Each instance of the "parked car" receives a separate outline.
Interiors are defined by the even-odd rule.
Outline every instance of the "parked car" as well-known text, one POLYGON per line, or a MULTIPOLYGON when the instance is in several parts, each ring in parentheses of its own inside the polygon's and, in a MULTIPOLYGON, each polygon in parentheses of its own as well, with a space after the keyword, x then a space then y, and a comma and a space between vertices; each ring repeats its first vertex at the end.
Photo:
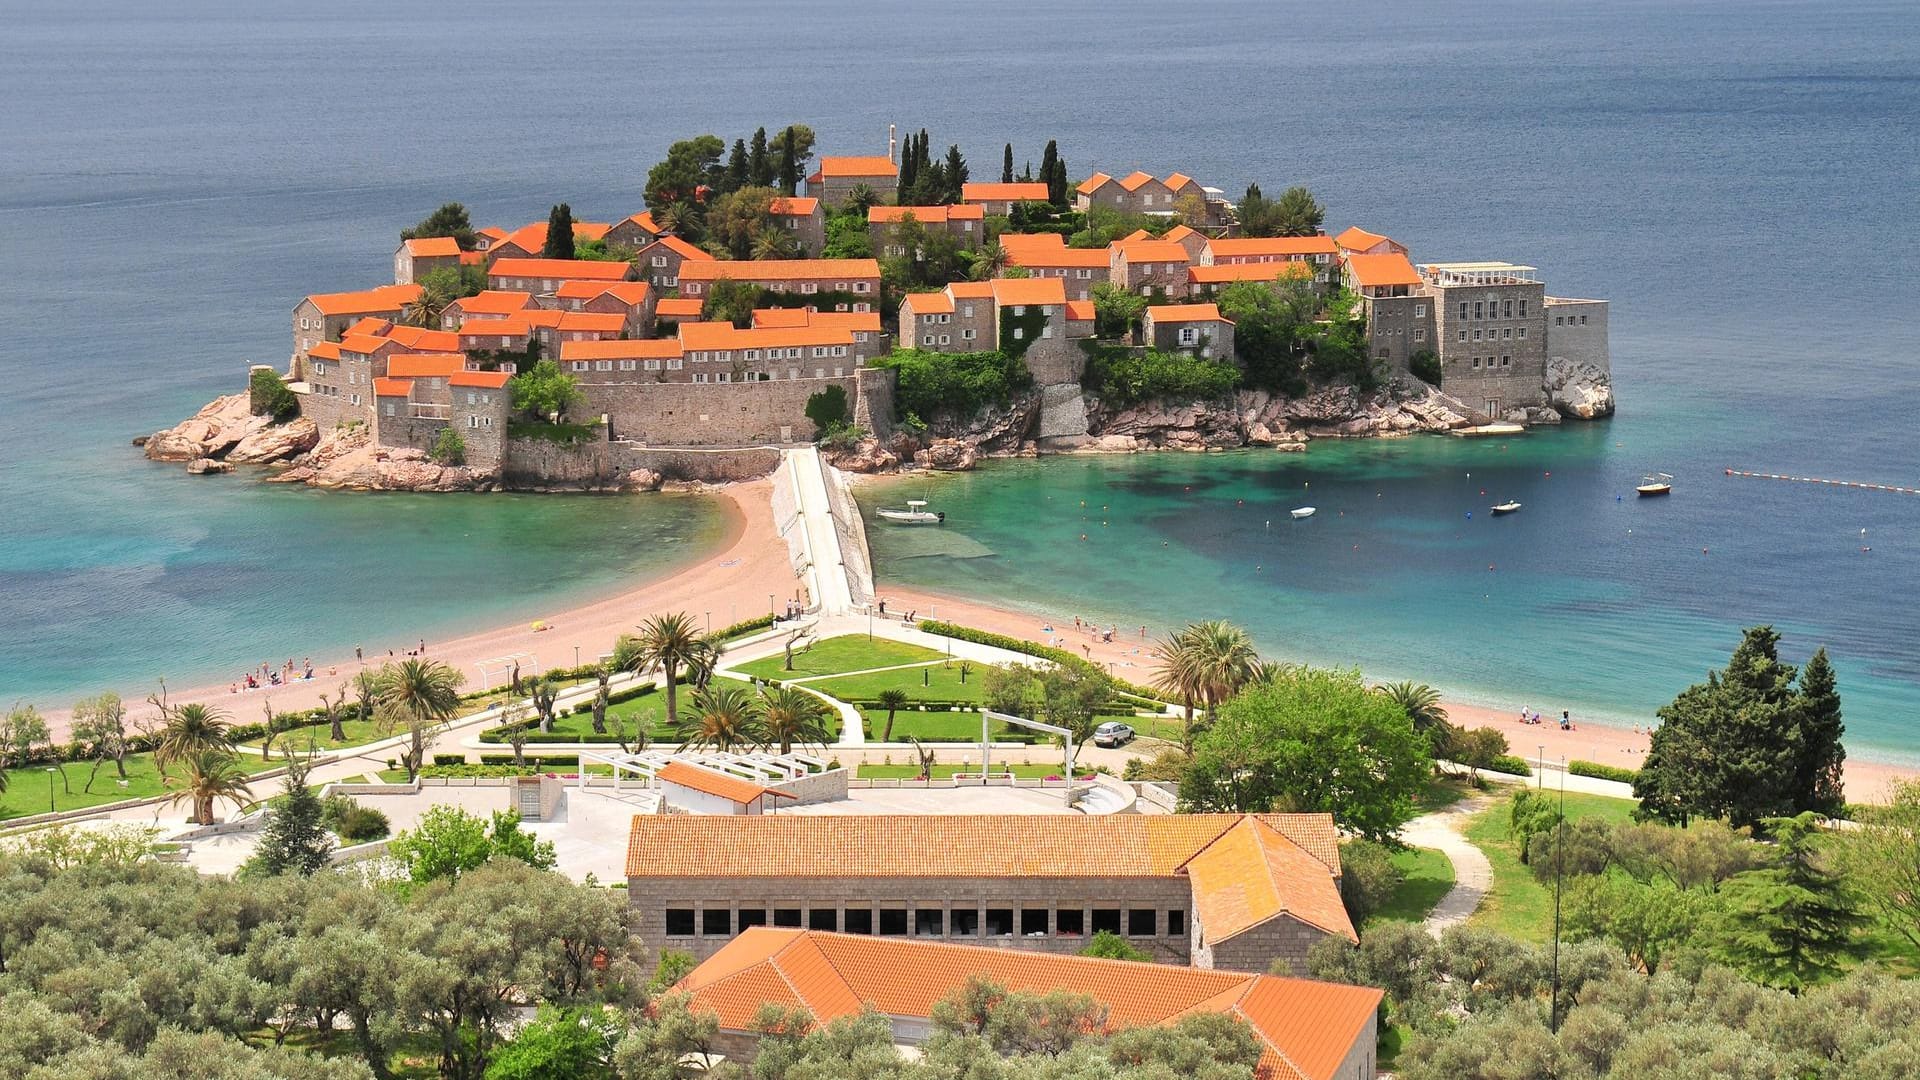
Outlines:
POLYGON ((1135 731, 1130 725, 1120 722, 1106 722, 1099 725, 1094 732, 1093 741, 1096 746, 1109 747, 1119 747, 1135 739, 1135 731))

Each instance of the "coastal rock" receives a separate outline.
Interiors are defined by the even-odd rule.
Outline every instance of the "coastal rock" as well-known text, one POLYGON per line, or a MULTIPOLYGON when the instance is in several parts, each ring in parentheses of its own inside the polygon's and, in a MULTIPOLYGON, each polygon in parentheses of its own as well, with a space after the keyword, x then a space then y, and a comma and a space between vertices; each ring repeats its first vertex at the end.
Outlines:
POLYGON ((248 394, 243 393, 216 398, 192 417, 174 427, 157 432, 147 438, 144 448, 145 457, 159 461, 191 461, 198 458, 221 458, 230 449, 247 437, 270 426, 270 418, 253 416, 250 411, 248 394))
POLYGON ((659 472, 644 467, 627 473, 621 484, 622 490, 635 491, 654 491, 660 488, 663 478, 659 472))
POLYGON ((1547 362, 1543 384, 1550 403, 1560 415, 1585 420, 1589 420, 1612 415, 1615 405, 1609 374, 1592 363, 1571 361, 1563 357, 1550 357, 1547 362))
POLYGON ((302 417, 283 424, 275 424, 250 433, 233 446, 224 459, 230 462, 262 464, 292 458, 313 448, 319 441, 319 429, 312 420, 302 417))
POLYGON ((228 462, 205 457, 195 459, 188 464, 186 471, 191 475, 205 475, 229 473, 233 470, 233 466, 228 462))
POLYGON ((960 439, 936 439, 925 453, 927 467, 947 471, 967 471, 976 467, 980 453, 975 445, 960 439))
POLYGON ((883 446, 878 439, 869 437, 863 439, 851 448, 829 452, 825 456, 828 463, 845 472, 868 474, 893 470, 901 460, 892 452, 883 446))

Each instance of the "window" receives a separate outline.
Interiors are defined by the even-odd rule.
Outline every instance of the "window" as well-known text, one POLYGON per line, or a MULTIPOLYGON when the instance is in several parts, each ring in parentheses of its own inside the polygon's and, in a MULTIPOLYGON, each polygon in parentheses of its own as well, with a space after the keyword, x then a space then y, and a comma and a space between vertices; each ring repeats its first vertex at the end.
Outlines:
POLYGON ((951 343, 951 336, 943 334, 939 336, 938 341, 939 345, 947 345, 951 343))
POLYGON ((873 913, 871 909, 859 908, 844 911, 844 932, 851 934, 873 934, 873 913))
POLYGON ((1425 333, 1424 329, 1415 329, 1413 333, 1413 339, 1417 342, 1425 342, 1425 333))
POLYGON ((1525 339, 1527 336, 1527 329, 1524 325, 1518 328, 1518 333, 1517 335, 1519 339, 1525 339))
POLYGON ((879 913, 879 933, 884 936, 902 936, 908 933, 908 912, 903 909, 882 909, 879 913))
POLYGON ((944 911, 940 909, 915 909, 915 936, 943 936, 944 920, 944 911))
POLYGON ((972 318, 974 314, 974 310, 972 304, 962 305, 961 313, 963 318, 972 318))
POLYGON ((661 361, 656 359, 649 359, 644 362, 645 370, 652 371, 660 370, 661 365, 661 361))
POLYGON ((812 349, 813 358, 825 358, 829 353, 825 347, 817 346, 812 349))
POLYGON ((1502 339, 1513 339, 1513 327, 1503 328, 1502 339))
POLYGON ((1426 316, 1426 306, 1423 304, 1416 304, 1414 310, 1414 316, 1418 318, 1426 316))
POLYGON ((1120 909, 1094 909, 1092 913, 1092 927, 1094 934, 1104 931, 1116 934, 1120 934, 1122 922, 1120 909))
POLYGON ((600 360, 595 362, 595 370, 600 371, 610 371, 613 367, 612 362, 607 360, 600 360))
POLYGON ((1460 342, 1464 342, 1468 340, 1468 331, 1463 328, 1458 331, 1458 339, 1460 342))
POLYGON ((951 322, 952 316, 948 313, 944 313, 939 316, 938 322, 942 324, 946 324, 951 322))
POLYGON ((1503 368, 1511 366, 1511 355, 1503 355, 1501 358, 1501 365, 1503 368))
POLYGON ((1473 307, 1473 318, 1477 320, 1485 317, 1484 310, 1485 306, 1484 302, 1479 301, 1475 301, 1473 307))
POLYGON ((1024 337, 1024 327, 1014 327, 1012 330, 1012 337, 1016 340, 1022 340, 1024 337))
POLYGON ((1480 366, 1480 357, 1473 357, 1471 366, 1477 370, 1480 366))
POLYGON ((731 382, 731 372, 721 372, 723 373, 718 373, 715 379, 716 382, 725 383, 731 382))
POLYGON ((1473 340, 1478 341, 1483 339, 1483 331, 1476 327, 1473 331, 1473 340))
POLYGON ((845 357, 848 351, 846 346, 834 346, 831 351, 831 355, 835 357, 845 357))
POLYGON ((1007 937, 1013 934, 1013 909, 988 909, 985 914, 984 935, 992 937, 1007 937))
POLYGON ((759 360, 759 350, 755 349, 749 349, 744 351, 743 359, 749 361, 759 360))
POLYGON ((762 909, 751 909, 743 908, 738 911, 737 926, 741 932, 753 927, 766 925, 766 911, 762 909))
POLYGON ((1142 937, 1150 937, 1156 935, 1156 912, 1152 909, 1132 909, 1127 912, 1127 932, 1129 936, 1142 937))
POLYGON ((935 314, 927 314, 922 317, 923 324, 930 325, 935 324, 937 320, 935 314))
POLYGON ((1056 933, 1062 936, 1082 936, 1085 932, 1084 910, 1079 909, 1061 909, 1056 912, 1056 933))
POLYGON ((689 937, 695 934, 695 913, 693 909, 665 909, 665 934, 671 937, 689 937))
POLYGON ((809 295, 817 293, 818 289, 818 283, 814 282, 803 282, 801 285, 801 293, 809 295))
POLYGON ((1460 303, 1460 312, 1459 317, 1463 320, 1468 318, 1469 306, 1465 300, 1460 303))
POLYGON ((682 370, 682 360, 678 358, 672 358, 667 361, 667 370, 682 370))
MULTIPOLYGON (((618 363, 618 369, 622 371, 632 371, 637 369, 637 361, 631 360, 620 360, 618 363)), ((651 361, 648 363, 656 363, 651 361)))
POLYGON ((801 909, 775 909, 773 913, 773 924, 777 927, 798 927, 802 926, 803 914, 801 909))
POLYGON ((384 404, 384 414, 390 417, 396 415, 396 405, 392 402, 388 402, 384 404))
POLYGON ((1514 312, 1515 300, 1509 299, 1504 302, 1504 311, 1505 317, 1510 318, 1514 317, 1514 312))
POLYGON ((979 914, 977 909, 953 909, 951 916, 951 935, 958 937, 973 937, 979 935, 979 914))
POLYGON ((731 914, 729 910, 722 908, 707 908, 702 911, 702 933, 707 936, 726 936, 730 934, 731 914))
POLYGON ((1564 325, 1565 320, 1563 316, 1556 316, 1554 322, 1555 325, 1564 325))
POLYGON ((1199 335, 1197 327, 1182 327, 1178 333, 1178 340, 1181 345, 1192 345, 1197 343, 1199 335))
POLYGON ((961 333, 961 341, 970 341, 975 339, 976 331, 972 329, 964 329, 961 333))
POLYGON ((668 258, 663 255, 656 255, 651 257, 651 266, 656 267, 666 267, 668 264, 668 258))
POLYGON ((1042 339, 1050 339, 1052 329, 1051 325, 1043 325, 1041 335, 1042 339))
POLYGON ((1527 317, 1527 309, 1528 301, 1522 298, 1519 302, 1518 311, 1519 317, 1523 318, 1527 317))
POLYGON ((830 908, 823 909, 810 909, 808 913, 808 930, 833 932, 838 930, 838 910, 830 908))
POLYGON ((1166 914, 1166 930, 1168 936, 1184 936, 1186 932, 1186 912, 1181 909, 1169 909, 1166 914))
POLYGON ((1021 910, 1019 930, 1022 936, 1044 936, 1048 933, 1049 911, 1043 908, 1027 908, 1021 910))
POLYGON ((1588 321, 1588 316, 1583 314, 1579 316, 1579 321, 1581 325, 1586 325, 1588 321))
POLYGON ((1092 271, 1088 268, 1080 268, 1075 271, 1076 278, 1080 280, 1090 280, 1092 276, 1092 271))

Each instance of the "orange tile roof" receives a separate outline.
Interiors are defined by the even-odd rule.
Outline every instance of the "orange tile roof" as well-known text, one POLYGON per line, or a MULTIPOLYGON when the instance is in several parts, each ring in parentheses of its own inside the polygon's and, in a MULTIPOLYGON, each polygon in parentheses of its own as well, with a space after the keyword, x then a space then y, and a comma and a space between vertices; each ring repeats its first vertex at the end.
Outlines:
POLYGON ((562 331, 590 331, 606 333, 619 333, 626 326, 626 316, 617 312, 608 313, 592 312, 560 312, 555 328, 562 331))
POLYGON ((1068 268, 1103 269, 1109 267, 1111 259, 1109 248, 1073 248, 1063 245, 1019 244, 1013 247, 1007 247, 1004 236, 1000 239, 1010 265, 1031 268, 1068 268))
POLYGON ((712 254, 676 236, 663 235, 642 249, 637 255, 643 257, 652 246, 663 246, 687 260, 704 261, 717 261, 712 254))
POLYGON ((901 222, 910 214, 920 224, 943 224, 951 221, 984 220, 984 210, 981 206, 967 205, 899 206, 876 205, 868 209, 868 220, 870 224, 881 223, 888 224, 901 222))
POLYGON ((489 226, 476 230, 479 235, 484 236, 497 243, 508 239, 511 234, 508 230, 497 226, 489 226))
MULTIPOLYGON (((528 251, 536 253, 544 249, 549 223, 545 221, 537 221, 523 226, 509 234, 503 242, 511 242, 528 251)), ((603 239, 612 227, 611 223, 574 221, 572 230, 576 239, 583 238, 593 240, 603 239)))
POLYGON ((411 238, 403 242, 404 246, 410 255, 416 258, 429 257, 458 257, 461 252, 456 240, 452 237, 411 238))
POLYGON ((675 760, 657 772, 657 779, 745 805, 768 795, 791 798, 796 797, 789 793, 775 790, 738 777, 687 762, 675 760))
POLYGON ((1063 279, 1055 277, 1035 277, 1031 278, 999 278, 991 280, 992 294, 996 304, 1003 307, 1013 305, 1063 306, 1066 301, 1063 279))
POLYGON ((533 303, 531 294, 523 291, 489 290, 455 301, 463 315, 504 315, 531 307, 533 303))
POLYGON ((459 260, 461 265, 484 265, 487 260, 487 253, 477 250, 472 251, 460 251, 459 260))
POLYGON ((1162 240, 1133 240, 1116 243, 1113 247, 1129 262, 1187 262, 1191 259, 1185 248, 1177 242, 1162 240))
POLYGON ((677 318, 697 317, 704 311, 704 301, 699 298, 683 298, 676 297, 660 299, 656 305, 656 315, 661 318, 677 318))
POLYGON ((781 327, 801 327, 811 325, 810 312, 804 308, 768 308, 752 310, 750 327, 758 329, 781 327))
POLYGON ((962 200, 969 202, 998 201, 1048 201, 1048 184, 1040 182, 978 182, 962 184, 962 200))
POLYGON ((990 281, 963 281, 950 283, 946 288, 947 292, 956 299, 988 299, 994 295, 994 283, 990 281))
POLYGON ((878 261, 873 259, 819 259, 815 260, 715 260, 707 262, 690 262, 682 266, 680 274, 683 279, 706 281, 723 279, 756 280, 874 279, 880 276, 878 261))
POLYGON ((511 377, 506 371, 462 371, 449 377, 449 385, 491 388, 500 388, 506 386, 511 377))
POLYGON ((399 311, 419 298, 422 290, 418 284, 380 286, 366 291, 310 295, 305 300, 313 304, 323 315, 334 316, 375 314, 399 311))
POLYGON ((630 359, 648 359, 675 358, 683 355, 682 343, 676 338, 648 339, 565 341, 560 344, 560 360, 630 359))
POLYGON ((600 222, 587 222, 575 221, 572 226, 575 237, 593 240, 602 240, 612 227, 612 223, 600 222))
POLYGON ((1076 190, 1079 194, 1090 195, 1112 180, 1112 177, 1104 173, 1097 172, 1076 186, 1076 190))
POLYGON ((384 336, 394 324, 390 320, 375 316, 368 316, 356 320, 345 329, 342 336, 384 336))
POLYGON ((1168 230, 1161 239, 1177 242, 1183 241, 1189 237, 1200 235, 1193 229, 1184 224, 1179 224, 1168 230))
POLYGON ((450 352, 458 349, 458 335, 454 332, 411 326, 393 326, 385 335, 388 339, 417 352, 450 352))
POLYGON ((1272 282, 1284 277, 1309 278, 1314 274, 1311 264, 1302 261, 1260 262, 1189 266, 1189 282, 1195 284, 1221 284, 1242 281, 1272 282))
POLYGON ((1065 249, 1065 238, 1058 233, 1041 233, 1035 234, 1003 233, 996 239, 1002 249, 1010 255, 1018 253, 1050 253, 1065 249))
POLYGON ((1089 300, 1067 300, 1066 305, 1066 316, 1069 321, 1094 321, 1096 316, 1094 303, 1089 300))
POLYGON ((651 285, 644 281, 625 281, 612 283, 602 290, 601 295, 611 294, 630 306, 639 306, 644 304, 652 289, 651 285))
POLYGON ((823 312, 802 308, 769 308, 753 310, 750 326, 757 328, 810 326, 835 328, 857 331, 879 332, 881 328, 880 313, 876 311, 866 312, 823 312))
POLYGON ((850 156, 824 157, 819 158, 819 167, 813 175, 827 178, 838 177, 849 178, 880 177, 898 177, 898 166, 887 156, 850 156))
POLYGON ((910 306, 913 314, 917 315, 951 313, 955 310, 953 299, 947 292, 943 291, 909 294, 902 299, 903 306, 910 306))
POLYGON ((1350 254, 1346 261, 1348 269, 1357 284, 1364 287, 1410 286, 1421 284, 1421 278, 1406 256, 1397 252, 1384 254, 1350 254))
POLYGON ((1213 239, 1208 244, 1215 258, 1236 257, 1329 255, 1337 253, 1338 248, 1333 238, 1323 235, 1303 237, 1284 237, 1213 239))
POLYGON ((1224 319, 1217 305, 1213 303, 1149 306, 1145 313, 1156 323, 1170 323, 1213 321, 1232 321, 1224 319))
POLYGON ((1378 234, 1372 233, 1357 226, 1348 228, 1336 237, 1336 243, 1340 248, 1353 251, 1363 251, 1384 242, 1394 243, 1391 238, 1378 234))
POLYGON ((530 331, 532 324, 527 318, 534 310, 515 312, 511 317, 495 319, 472 319, 464 321, 457 333, 463 339, 472 336, 524 336, 530 331))
POLYGON ((1122 188, 1131 193, 1154 179, 1151 175, 1143 171, 1135 171, 1119 181, 1122 188))
POLYGON ((793 216, 810 216, 817 212, 819 205, 819 198, 786 196, 773 199, 769 207, 769 212, 776 215, 793 216))
POLYGON ((651 211, 644 211, 629 216, 625 221, 630 222, 650 233, 658 234, 664 231, 657 224, 654 220, 651 211))
POLYGON ((1157 238, 1144 229, 1138 229, 1121 238, 1119 242, 1125 243, 1143 240, 1152 240, 1157 238))
POLYGON ((349 334, 343 336, 339 344, 342 352, 371 355, 385 348, 397 346, 395 342, 381 336, 349 334))
POLYGON ((821 1024, 870 1008, 894 1018, 930 1019, 934 1005, 961 989, 971 977, 982 976, 1016 992, 1041 993, 1062 989, 1091 996, 1104 1008, 1111 1029, 1168 1024, 1192 1013, 1228 1013, 1246 1022, 1263 1047, 1258 1071, 1263 1080, 1330 1080, 1368 1028, 1383 996, 1381 990, 1288 978, 926 941, 759 927, 743 931, 674 987, 690 995, 694 1008, 715 1014, 723 1029, 754 1031, 753 1017, 764 1001, 803 1009, 821 1024))
POLYGON ((376 397, 409 397, 412 384, 410 380, 405 378, 383 377, 376 377, 373 382, 376 397))
POLYGON ((393 378, 448 377, 465 371, 466 357, 460 353, 399 353, 388 358, 388 375, 393 378))
POLYGON ((610 293, 631 307, 643 304, 651 286, 644 281, 628 281, 612 282, 579 280, 575 279, 560 282, 554 290, 554 296, 563 299, 575 299, 589 301, 610 293))
POLYGON ((690 351, 749 349, 768 347, 847 345, 853 342, 852 331, 843 328, 814 325, 802 327, 775 327, 755 329, 740 329, 727 322, 690 322, 680 324, 678 333, 683 348, 690 351))
POLYGON ((340 360, 340 345, 336 342, 321 341, 314 344, 311 348, 307 350, 309 357, 327 360, 340 360))
POLYGON ((1211 941, 1225 940, 1285 913, 1321 930, 1358 941, 1337 888, 1325 865, 1269 826, 1249 816, 1189 860, 1183 868, 1191 883, 1198 921, 1211 941))
POLYGON ((1177 172, 1166 176, 1162 182, 1168 189, 1176 191, 1190 183, 1194 183, 1191 177, 1177 172))
MULTIPOLYGON (((988 815, 796 815, 746 821, 692 816, 636 816, 631 824, 628 873, 640 877, 776 876, 931 877, 1168 877, 1246 815, 1235 814, 1173 815, 1047 816, 1008 831, 1002 819, 988 815), (901 851, 942 853, 936 860, 900 859, 901 851)), ((1258 816, 1337 874, 1339 864, 1337 837, 1329 814, 1274 814, 1258 816)), ((690 329, 729 324, 689 324, 682 327, 683 343, 695 348, 685 337, 690 329)))
POLYGON ((529 258, 503 258, 496 260, 489 271, 489 278, 534 278, 615 281, 624 279, 632 270, 632 266, 626 262, 529 258))

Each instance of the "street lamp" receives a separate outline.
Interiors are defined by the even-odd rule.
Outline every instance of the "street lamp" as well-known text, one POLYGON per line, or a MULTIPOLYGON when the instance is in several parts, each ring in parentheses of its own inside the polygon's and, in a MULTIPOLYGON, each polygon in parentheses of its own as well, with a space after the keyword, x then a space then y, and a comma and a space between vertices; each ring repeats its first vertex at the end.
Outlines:
POLYGON ((49 780, 49 813, 54 812, 56 808, 55 803, 55 792, 53 774, 58 770, 54 767, 47 767, 44 771, 48 774, 49 780))
POLYGON ((775 596, 774 594, 769 594, 769 609, 770 617, 774 617, 777 619, 774 606, 775 596))
POLYGON ((705 612, 705 619, 706 633, 711 636, 711 618, 712 612, 709 610, 705 612))
POLYGON ((580 647, 577 643, 573 648, 575 655, 575 667, 577 670, 580 666, 580 647))
POLYGON ((1539 744, 1536 764, 1537 784, 1537 789, 1543 789, 1544 781, 1544 744, 1539 744))

